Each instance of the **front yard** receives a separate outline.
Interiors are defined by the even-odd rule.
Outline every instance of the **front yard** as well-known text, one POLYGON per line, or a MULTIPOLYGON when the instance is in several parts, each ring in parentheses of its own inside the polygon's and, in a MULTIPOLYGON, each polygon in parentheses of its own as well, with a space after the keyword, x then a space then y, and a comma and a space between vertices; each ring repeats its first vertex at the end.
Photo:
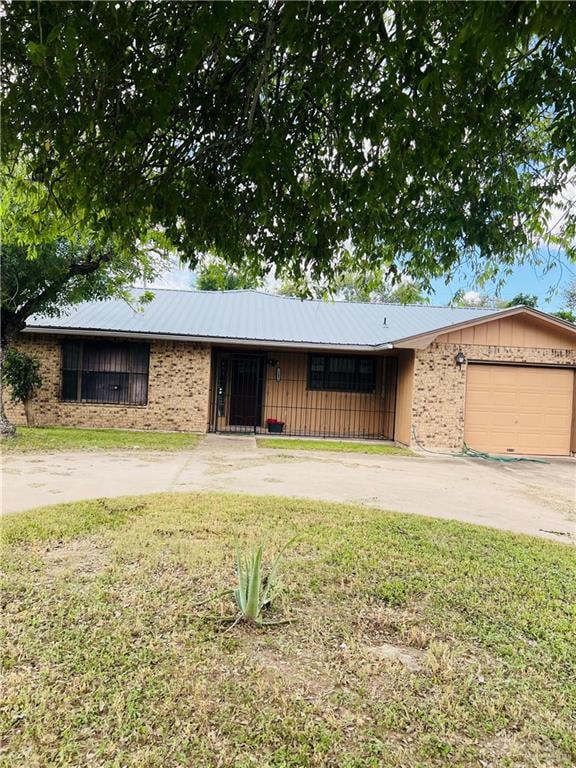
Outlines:
POLYGON ((38 428, 18 427, 15 438, 1 438, 0 445, 2 452, 11 453, 27 453, 47 451, 98 450, 137 450, 141 449, 162 451, 187 450, 194 448, 200 439, 198 435, 187 433, 173 433, 108 429, 90 429, 47 427, 38 428))
POLYGON ((206 494, 165 494, 63 505, 9 516, 2 520, 5 564, 3 665, 4 673, 2 766, 127 766, 131 768, 332 766, 336 768, 454 766, 569 768, 576 758, 575 722, 576 676, 574 603, 576 583, 573 548, 477 527, 352 506, 287 499, 206 494), (266 559, 293 537, 280 568, 284 588, 270 618, 293 618, 290 624, 261 629, 241 624, 226 632, 213 615, 231 613, 229 596, 201 606, 199 602, 233 584, 235 546, 266 540, 266 559))

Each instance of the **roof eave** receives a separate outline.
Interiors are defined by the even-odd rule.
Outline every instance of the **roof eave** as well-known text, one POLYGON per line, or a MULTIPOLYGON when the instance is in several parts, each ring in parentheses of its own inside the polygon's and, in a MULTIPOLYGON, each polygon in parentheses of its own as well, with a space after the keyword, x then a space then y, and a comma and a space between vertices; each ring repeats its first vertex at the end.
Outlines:
POLYGON ((380 345, 362 345, 331 343, 320 343, 301 341, 278 340, 245 339, 228 337, 200 336, 130 331, 131 332, 108 329, 71 328, 64 328, 56 326, 27 326, 22 333, 38 333, 50 335, 75 336, 92 336, 108 338, 135 338, 148 340, 173 341, 219 345, 246 346, 255 346, 266 348, 314 349, 323 350, 359 352, 376 352, 394 348, 392 344, 388 343, 380 345))
POLYGON ((568 322, 550 315, 539 310, 523 306, 509 308, 495 311, 484 316, 438 328, 424 333, 402 338, 394 341, 392 345, 396 348, 424 349, 440 335, 469 327, 520 314, 525 314, 546 322, 572 334, 576 334, 576 326, 568 322))

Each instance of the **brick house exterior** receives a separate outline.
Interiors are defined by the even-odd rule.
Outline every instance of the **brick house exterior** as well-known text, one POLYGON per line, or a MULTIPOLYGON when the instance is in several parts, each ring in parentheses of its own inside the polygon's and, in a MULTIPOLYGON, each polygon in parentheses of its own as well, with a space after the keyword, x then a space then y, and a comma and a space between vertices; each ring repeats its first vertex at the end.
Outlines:
POLYGON ((576 366, 576 348, 533 348, 433 343, 428 348, 415 351, 414 392, 412 407, 413 436, 410 443, 414 443, 414 434, 422 445, 428 448, 461 449, 464 439, 466 380, 468 361, 477 361, 558 366, 576 366), (467 362, 460 367, 454 365, 455 356, 460 352, 464 353, 467 362))
MULTIPOLYGON (((38 359, 43 383, 33 402, 33 407, 37 426, 65 426, 146 430, 207 432, 210 377, 210 348, 206 345, 174 341, 152 341, 150 345, 150 360, 148 386, 148 401, 146 405, 125 405, 64 402, 61 398, 61 338, 39 335, 33 337, 21 336, 17 347, 38 359)), ((8 418, 19 426, 26 423, 23 406, 12 404, 7 397, 5 403, 8 418)))
MULTIPOLYGON (((271 340, 217 338, 156 338, 153 329, 131 331, 115 320, 119 332, 82 327, 82 315, 69 330, 63 322, 58 328, 31 327, 19 336, 18 346, 39 360, 43 384, 32 403, 37 425, 177 431, 266 431, 268 417, 283 420, 286 434, 315 436, 383 438, 431 449, 459 450, 470 433, 470 371, 482 367, 499 373, 505 368, 518 378, 518 372, 532 367, 563 380, 563 407, 560 415, 546 412, 547 393, 544 388, 533 396, 540 401, 542 429, 560 432, 558 455, 576 451, 576 328, 528 308, 457 316, 457 321, 434 328, 435 316, 419 333, 380 345, 348 346, 308 344, 271 340), (117 343, 146 346, 148 363, 145 399, 141 403, 125 404, 96 401, 79 384, 72 402, 64 393, 64 345, 102 343, 103 336, 109 348, 117 343), (257 420, 245 420, 245 410, 231 407, 233 395, 246 380, 254 390, 249 403, 258 413, 257 420), (333 361, 336 383, 318 384, 317 377, 326 376, 333 361), (560 420, 560 427, 543 426, 560 420)), ((24 410, 4 398, 8 416, 15 424, 25 424, 24 410)), ((504 393, 513 407, 519 392, 504 393)), ((403 308, 387 308, 385 312, 401 314, 403 308)), ((530 415, 538 430, 539 412, 530 415)), ((487 392, 485 408, 490 409, 491 392, 487 392)), ((516 423, 526 414, 512 414, 516 423)), ((372 307, 368 319, 381 309, 372 307)), ((504 396, 494 389, 494 399, 504 396)), ((274 310, 282 299, 275 297, 274 310)), ((237 321, 234 317, 225 320, 229 324, 237 321)))

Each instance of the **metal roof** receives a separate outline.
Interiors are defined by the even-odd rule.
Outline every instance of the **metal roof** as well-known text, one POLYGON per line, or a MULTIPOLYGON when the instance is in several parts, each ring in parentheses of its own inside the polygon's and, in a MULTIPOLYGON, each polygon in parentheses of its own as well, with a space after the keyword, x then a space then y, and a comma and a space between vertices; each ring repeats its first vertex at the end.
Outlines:
MULTIPOLYGON (((122 335, 140 335, 152 337, 181 337, 200 340, 218 340, 234 342, 253 342, 370 348, 393 345, 395 341, 428 333, 478 319, 498 315, 503 311, 489 309, 438 307, 423 305, 375 304, 306 300, 269 294, 252 290, 219 292, 154 289, 154 299, 138 311, 120 299, 83 303, 68 309, 59 317, 32 316, 26 326, 29 331, 51 330, 66 333, 81 331, 122 335)), ((142 293, 142 289, 133 289, 136 299, 142 293)))

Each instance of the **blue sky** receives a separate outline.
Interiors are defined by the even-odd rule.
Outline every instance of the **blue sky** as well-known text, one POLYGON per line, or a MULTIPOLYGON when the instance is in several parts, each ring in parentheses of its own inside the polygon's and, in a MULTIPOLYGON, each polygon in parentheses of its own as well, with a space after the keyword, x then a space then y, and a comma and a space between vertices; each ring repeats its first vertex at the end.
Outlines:
MULTIPOLYGON (((519 293, 534 294, 539 298, 538 305, 543 311, 554 312, 564 307, 563 291, 576 276, 576 264, 560 258, 557 265, 546 272, 545 269, 526 264, 517 266, 506 280, 499 293, 503 299, 510 299, 519 293)), ((472 276, 463 271, 447 286, 442 278, 434 281, 435 294, 430 298, 432 304, 449 304, 455 293, 460 289, 466 292, 473 292, 493 295, 496 290, 496 285, 488 283, 482 288, 475 284, 472 276)), ((158 287, 192 289, 194 284, 194 274, 189 270, 175 266, 154 283, 158 287)))
MULTIPOLYGON (((538 307, 544 311, 553 312, 563 308, 565 304, 563 292, 570 282, 576 279, 576 263, 568 263, 565 259, 559 261, 558 265, 552 268, 547 272, 542 268, 527 264, 516 266, 499 291, 501 298, 510 299, 519 293, 534 294, 539 298, 538 307)), ((432 301, 438 304, 447 304, 458 289, 486 294, 493 294, 497 287, 489 283, 482 287, 475 285, 473 279, 464 273, 447 286, 442 279, 434 281, 435 294, 432 301)))

